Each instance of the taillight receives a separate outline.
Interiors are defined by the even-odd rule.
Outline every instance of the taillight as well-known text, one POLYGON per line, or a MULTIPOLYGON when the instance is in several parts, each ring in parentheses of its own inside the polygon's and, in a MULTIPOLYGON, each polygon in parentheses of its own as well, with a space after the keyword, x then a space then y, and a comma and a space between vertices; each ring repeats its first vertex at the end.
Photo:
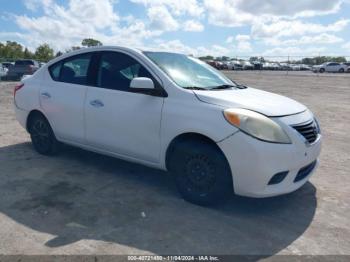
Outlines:
POLYGON ((21 89, 24 85, 24 83, 20 83, 16 85, 14 89, 14 96, 15 96, 17 91, 21 89))

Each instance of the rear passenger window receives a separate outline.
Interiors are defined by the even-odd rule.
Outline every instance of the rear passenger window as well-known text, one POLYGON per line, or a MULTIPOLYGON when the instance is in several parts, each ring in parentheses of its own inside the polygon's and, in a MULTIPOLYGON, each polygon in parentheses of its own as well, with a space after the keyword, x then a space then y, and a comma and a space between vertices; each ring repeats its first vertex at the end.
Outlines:
POLYGON ((91 54, 89 53, 87 54, 86 54, 75 56, 64 61, 60 70, 60 72, 59 81, 63 82, 76 84, 85 85, 87 84, 87 75, 90 62, 91 58, 91 54))

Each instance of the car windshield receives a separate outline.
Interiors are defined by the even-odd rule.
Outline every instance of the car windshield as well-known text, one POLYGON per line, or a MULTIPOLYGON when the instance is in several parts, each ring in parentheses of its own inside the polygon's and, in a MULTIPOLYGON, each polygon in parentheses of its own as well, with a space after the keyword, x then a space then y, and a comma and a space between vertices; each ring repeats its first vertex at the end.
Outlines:
POLYGON ((237 85, 231 80, 226 77, 218 71, 209 65, 202 61, 193 57, 180 54, 163 52, 143 52, 149 58, 163 70, 175 83, 181 87, 188 89, 210 90, 215 89, 233 89, 237 85))

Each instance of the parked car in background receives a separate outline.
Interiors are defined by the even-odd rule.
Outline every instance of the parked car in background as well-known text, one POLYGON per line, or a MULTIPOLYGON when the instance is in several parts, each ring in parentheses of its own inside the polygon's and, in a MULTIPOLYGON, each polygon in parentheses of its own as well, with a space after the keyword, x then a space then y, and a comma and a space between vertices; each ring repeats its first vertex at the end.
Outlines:
POLYGON ((300 64, 300 70, 303 71, 307 71, 311 70, 311 66, 304 64, 300 64))
POLYGON ((317 120, 307 107, 289 98, 235 83, 200 60, 184 55, 167 52, 150 52, 120 47, 94 47, 71 52, 53 60, 38 70, 36 74, 23 79, 14 89, 14 102, 17 119, 29 133, 35 150, 42 155, 51 155, 58 151, 61 142, 115 157, 157 168, 170 171, 183 198, 191 202, 202 205, 215 204, 227 199, 232 194, 254 197, 269 197, 292 192, 304 185, 317 167, 322 137, 317 120))
POLYGON ((291 70, 294 71, 300 71, 301 70, 301 66, 298 64, 291 64, 290 67, 291 65, 291 70))
POLYGON ((2 62, 2 65, 9 70, 10 68, 10 67, 14 66, 14 62, 2 62))
POLYGON ((243 67, 240 61, 236 60, 231 60, 233 61, 230 61, 231 68, 229 69, 234 70, 242 70, 243 68, 243 67))
POLYGON ((320 65, 315 66, 312 68, 313 72, 318 72, 322 73, 327 72, 336 72, 343 73, 347 70, 347 66, 343 64, 335 62, 327 62, 320 65))
POLYGON ((292 70, 291 65, 292 64, 287 63, 283 62, 285 63, 280 63, 280 70, 286 70, 284 71, 291 70, 292 70))
POLYGON ((262 70, 263 68, 263 63, 259 61, 255 61, 251 62, 254 68, 254 70, 262 70))
POLYGON ((8 72, 8 69, 4 66, 2 65, 4 64, 0 63, 0 76, 1 80, 4 76, 6 76, 8 72))
POLYGON ((35 61, 37 60, 28 59, 25 59, 21 60, 16 60, 14 66, 10 67, 8 73, 6 77, 9 80, 20 80, 23 76, 24 75, 31 75, 37 70, 40 68, 39 62, 35 61))
POLYGON ((216 61, 210 60, 208 60, 205 62, 215 68, 220 70, 221 69, 220 66, 221 66, 220 63, 219 63, 216 61))
POLYGON ((244 70, 253 70, 254 68, 254 66, 248 61, 242 61, 241 63, 243 71, 244 70))
POLYGON ((345 63, 341 63, 345 66, 346 66, 346 68, 345 72, 350 73, 350 62, 343 62, 345 63))

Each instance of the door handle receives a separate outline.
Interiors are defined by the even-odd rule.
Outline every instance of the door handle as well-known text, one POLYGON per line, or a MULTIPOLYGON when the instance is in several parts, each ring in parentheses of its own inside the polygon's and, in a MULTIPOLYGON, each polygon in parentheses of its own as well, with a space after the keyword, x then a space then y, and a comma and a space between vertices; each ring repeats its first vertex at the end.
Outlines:
POLYGON ((90 105, 94 106, 92 107, 98 107, 96 108, 103 107, 104 106, 103 102, 99 100, 92 100, 91 102, 90 100, 90 105))
POLYGON ((47 92, 42 92, 41 95, 42 97, 47 98, 51 98, 51 95, 47 92))

